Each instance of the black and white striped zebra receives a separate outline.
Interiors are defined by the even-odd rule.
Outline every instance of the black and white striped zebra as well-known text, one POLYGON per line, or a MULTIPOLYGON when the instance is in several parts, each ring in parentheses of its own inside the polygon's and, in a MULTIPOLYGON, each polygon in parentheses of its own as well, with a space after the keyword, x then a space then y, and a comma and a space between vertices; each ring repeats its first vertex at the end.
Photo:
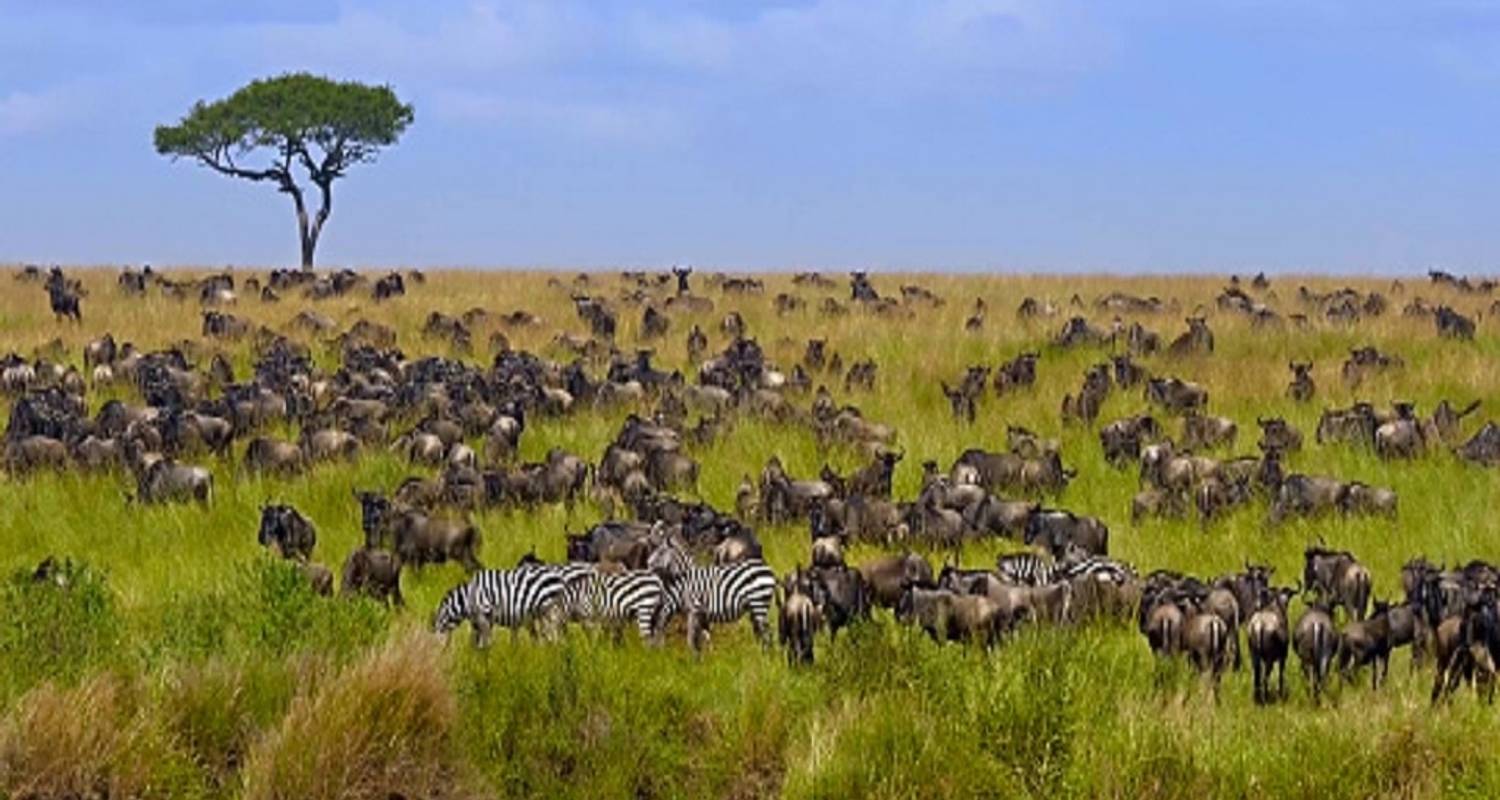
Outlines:
POLYGON ((757 639, 769 645, 769 615, 777 584, 775 573, 761 559, 751 559, 728 565, 698 566, 680 543, 669 539, 657 547, 648 559, 648 567, 662 579, 665 588, 663 622, 678 613, 686 614, 688 639, 695 650, 700 649, 711 624, 735 621, 748 613, 757 639))
POLYGON ((489 643, 493 626, 497 625, 514 630, 524 625, 534 628, 539 622, 546 633, 560 622, 565 585, 562 576, 556 571, 531 567, 524 567, 513 570, 480 570, 465 582, 451 589, 440 602, 434 614, 433 630, 445 635, 467 620, 473 628, 475 645, 482 647, 489 643))
POLYGON ((1085 579, 1122 584, 1136 577, 1135 569, 1124 562, 1101 556, 1088 556, 1078 560, 1064 564, 1065 576, 1068 580, 1085 579))
POLYGON ((1036 587, 1049 585, 1066 577, 1066 570, 1051 560, 1033 553, 1018 553, 999 556, 997 560, 997 573, 1002 581, 1015 585, 1036 587))
POLYGON ((589 564, 587 569, 575 573, 566 580, 563 603, 571 620, 596 622, 616 626, 634 620, 642 640, 650 642, 659 642, 660 631, 665 621, 666 587, 661 578, 651 571, 631 571, 620 573, 601 572, 589 564))

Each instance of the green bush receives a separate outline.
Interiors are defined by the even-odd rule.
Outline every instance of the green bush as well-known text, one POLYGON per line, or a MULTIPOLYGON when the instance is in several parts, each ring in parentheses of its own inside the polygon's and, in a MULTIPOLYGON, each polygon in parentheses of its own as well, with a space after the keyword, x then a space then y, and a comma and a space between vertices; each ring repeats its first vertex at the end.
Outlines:
POLYGON ((46 679, 69 684, 79 678, 85 671, 110 659, 118 649, 120 626, 115 599, 102 574, 81 562, 48 560, 41 568, 16 570, 0 587, 0 671, 4 671, 4 695, 11 698, 46 679))

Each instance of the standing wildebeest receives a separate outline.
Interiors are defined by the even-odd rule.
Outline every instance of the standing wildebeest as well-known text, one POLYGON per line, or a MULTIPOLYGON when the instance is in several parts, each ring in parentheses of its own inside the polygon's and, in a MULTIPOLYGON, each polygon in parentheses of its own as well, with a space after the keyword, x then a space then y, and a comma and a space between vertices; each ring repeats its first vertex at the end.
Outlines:
POLYGON ((1335 551, 1319 546, 1305 548, 1303 583, 1304 587, 1326 600, 1330 606, 1342 606, 1353 619, 1364 620, 1371 590, 1371 578, 1368 570, 1347 551, 1335 551))
POLYGON ((1255 703, 1262 704, 1271 700, 1270 680, 1273 670, 1279 670, 1278 697, 1285 698, 1285 667, 1291 635, 1287 615, 1287 605, 1291 597, 1299 593, 1298 589, 1285 588, 1261 590, 1257 609, 1250 617, 1246 627, 1253 675, 1255 703))
POLYGON ((1284 477, 1276 490, 1269 510, 1268 521, 1275 525, 1289 516, 1311 517, 1324 513, 1343 510, 1350 487, 1348 483, 1327 476, 1311 476, 1299 473, 1292 473, 1284 477))
POLYGON ((934 575, 930 564, 920 555, 908 552, 904 554, 883 556, 859 565, 857 569, 869 591, 869 596, 874 605, 894 608, 901 596, 904 583, 932 583, 934 575))
POLYGON ((1436 310, 1435 321, 1437 332, 1440 337, 1470 341, 1474 338, 1475 328, 1474 320, 1456 311, 1449 306, 1443 305, 1436 310))
POLYGON ((1287 396, 1292 400, 1300 403, 1312 400, 1316 392, 1316 385, 1311 375, 1311 371, 1313 366, 1311 362, 1290 362, 1289 367, 1293 373, 1293 377, 1287 388, 1287 396))
POLYGON ((306 561, 310 559, 317 540, 315 527, 309 520, 292 506, 283 504, 262 505, 258 542, 261 546, 268 547, 284 558, 306 561))
POLYGON ((247 445, 244 461, 246 468, 254 472, 269 473, 294 474, 302 471, 306 465, 306 457, 300 448, 292 443, 279 441, 265 437, 257 437, 247 445))
POLYGON ((1079 515, 1063 510, 1039 510, 1029 515, 1023 540, 1026 545, 1039 544, 1052 553, 1055 558, 1061 558, 1075 547, 1091 555, 1102 556, 1108 555, 1109 530, 1107 526, 1097 518, 1079 515))
POLYGON ((386 551, 364 546, 352 552, 346 560, 342 573, 341 593, 345 595, 363 594, 385 603, 392 603, 398 607, 404 606, 400 585, 400 575, 402 564, 398 556, 386 551))
POLYGON ((780 607, 779 626, 779 642, 787 648, 788 661, 792 666, 811 665, 814 661, 814 644, 817 633, 823 622, 820 604, 816 598, 820 585, 814 578, 799 567, 793 574, 788 576, 783 584, 784 594, 780 607))
POLYGON ((1160 426, 1152 415, 1142 414, 1117 420, 1103 427, 1098 433, 1106 461, 1117 468, 1140 459, 1142 446, 1159 438, 1161 434, 1160 426))
POLYGON ((903 452, 881 451, 872 462, 848 477, 846 493, 850 495, 860 494, 869 497, 889 499, 891 495, 893 474, 895 466, 903 457, 903 452))
POLYGON ((1304 611, 1293 632, 1293 642, 1305 677, 1315 703, 1319 701, 1339 647, 1339 639, 1329 608, 1321 602, 1315 602, 1304 611))
POLYGON ((471 573, 482 568, 476 556, 480 546, 478 529, 470 523, 439 519, 413 509, 396 507, 386 498, 375 493, 355 491, 355 496, 361 505, 362 527, 365 533, 367 547, 379 547, 386 539, 402 562, 417 565, 457 560, 471 573))
POLYGON ((1391 631, 1388 604, 1377 599, 1374 603, 1374 610, 1369 618, 1349 623, 1341 633, 1338 658, 1339 668, 1346 681, 1352 680, 1354 671, 1366 665, 1372 665, 1372 689, 1378 689, 1383 678, 1388 674, 1391 645, 1391 631))
POLYGON ((1024 387, 1030 387, 1035 384, 1036 376, 1036 365, 1040 355, 1035 352, 1026 352, 1018 355, 1009 361, 1005 362, 996 370, 994 380, 994 387, 997 394, 1004 394, 1009 391, 1024 387))
POLYGON ((136 500, 145 504, 192 500, 202 503, 209 502, 212 492, 212 473, 206 468, 178 463, 169 459, 157 457, 153 459, 148 459, 146 464, 137 470, 137 487, 136 500))
POLYGON ((1237 651, 1237 634, 1218 613, 1200 605, 1189 607, 1182 629, 1182 645, 1190 660, 1199 671, 1209 674, 1215 694, 1223 672, 1229 664, 1231 649, 1237 651))

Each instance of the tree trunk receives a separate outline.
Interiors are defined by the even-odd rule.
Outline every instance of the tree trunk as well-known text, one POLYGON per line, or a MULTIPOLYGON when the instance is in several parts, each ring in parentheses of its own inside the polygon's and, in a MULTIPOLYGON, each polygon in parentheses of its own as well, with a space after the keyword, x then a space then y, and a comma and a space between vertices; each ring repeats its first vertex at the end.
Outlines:
POLYGON ((301 258, 301 269, 309 271, 313 269, 316 240, 316 234, 310 231, 309 222, 302 193, 299 187, 291 183, 283 185, 283 190, 292 196, 297 217, 301 258))

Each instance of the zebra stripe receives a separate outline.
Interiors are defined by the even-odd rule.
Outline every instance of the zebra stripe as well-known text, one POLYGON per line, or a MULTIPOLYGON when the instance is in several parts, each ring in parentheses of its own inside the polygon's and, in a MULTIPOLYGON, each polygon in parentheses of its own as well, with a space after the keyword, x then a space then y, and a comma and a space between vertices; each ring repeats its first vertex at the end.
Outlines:
POLYGON ((648 571, 634 571, 617 574, 603 573, 590 569, 567 582, 564 592, 564 605, 572 619, 616 624, 634 620, 643 640, 655 640, 660 622, 666 618, 661 612, 665 606, 666 588, 658 576, 648 571))
POLYGON ((752 559, 728 565, 697 566, 681 546, 670 542, 661 546, 652 554, 649 565, 662 579, 666 592, 662 620, 682 612, 688 616, 691 637, 697 626, 736 621, 740 616, 749 615, 757 637, 765 642, 771 605, 777 585, 775 573, 760 559, 752 559))
POLYGON ((1032 553, 1001 555, 997 561, 997 571, 1002 581, 1016 585, 1036 587, 1052 584, 1066 575, 1066 571, 1054 562, 1032 553))
POLYGON ((513 570, 480 570, 466 582, 450 590, 440 602, 434 617, 434 631, 446 634, 465 621, 475 625, 477 637, 481 630, 496 625, 513 628, 529 623, 558 606, 565 584, 556 572, 534 568, 522 568, 513 570))

